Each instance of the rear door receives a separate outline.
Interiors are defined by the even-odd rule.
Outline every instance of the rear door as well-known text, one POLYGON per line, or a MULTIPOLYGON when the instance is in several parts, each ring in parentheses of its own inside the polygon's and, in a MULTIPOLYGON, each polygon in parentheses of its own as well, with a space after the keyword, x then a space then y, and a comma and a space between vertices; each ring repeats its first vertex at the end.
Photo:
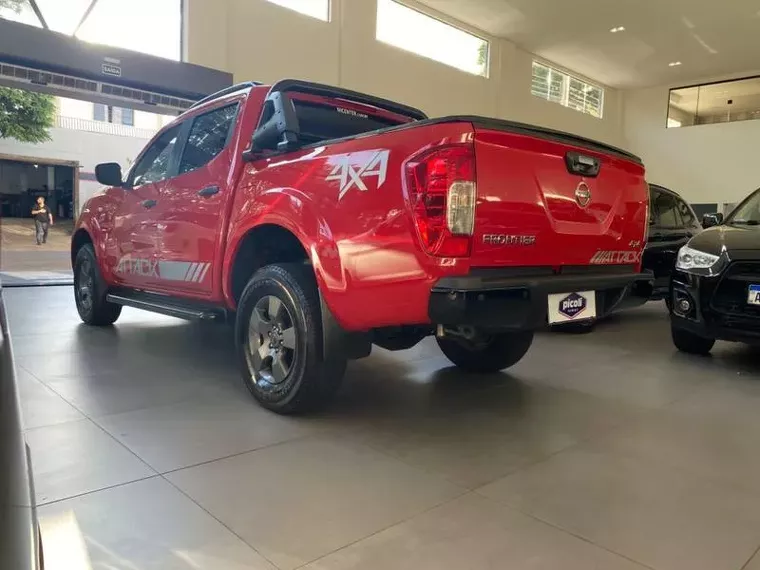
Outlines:
POLYGON ((212 292, 214 265, 221 239, 224 220, 224 209, 232 189, 229 180, 233 156, 231 142, 240 103, 235 100, 189 119, 178 161, 177 175, 167 182, 161 190, 160 205, 156 214, 160 244, 157 256, 163 287, 175 291, 180 290, 192 295, 209 296, 212 292))

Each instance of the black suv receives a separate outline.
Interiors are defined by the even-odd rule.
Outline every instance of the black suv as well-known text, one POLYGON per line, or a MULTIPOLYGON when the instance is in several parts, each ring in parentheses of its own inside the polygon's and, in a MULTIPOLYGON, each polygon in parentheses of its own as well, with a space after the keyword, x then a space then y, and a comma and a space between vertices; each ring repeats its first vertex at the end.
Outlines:
POLYGON ((670 279, 676 264, 678 252, 690 239, 702 231, 702 227, 691 207, 677 193, 658 185, 650 184, 650 214, 648 238, 642 261, 643 270, 652 272, 654 276, 653 290, 650 298, 654 300, 663 299, 669 304, 670 279))
POLYGON ((708 214, 702 220, 707 229, 692 239, 680 250, 671 284, 671 324, 673 341, 678 349, 689 353, 708 354, 717 339, 760 344, 760 188, 747 198, 724 220, 720 214, 708 214))

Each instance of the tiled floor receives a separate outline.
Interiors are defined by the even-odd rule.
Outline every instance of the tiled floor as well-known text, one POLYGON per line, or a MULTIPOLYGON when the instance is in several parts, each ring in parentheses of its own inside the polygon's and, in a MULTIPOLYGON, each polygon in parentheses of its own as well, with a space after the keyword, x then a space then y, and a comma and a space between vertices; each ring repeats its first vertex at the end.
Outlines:
POLYGON ((720 342, 709 359, 694 358, 676 353, 671 346, 664 307, 658 303, 611 318, 590 335, 541 334, 527 357, 508 374, 478 379, 451 369, 431 340, 403 354, 376 350, 371 358, 350 364, 344 388, 331 410, 308 418, 282 418, 258 408, 238 381, 226 327, 187 323, 127 309, 115 328, 95 330, 80 326, 68 287, 6 289, 28 440, 32 452, 48 570, 158 570, 257 569, 364 570, 577 569, 736 570, 760 567, 760 352, 720 342))

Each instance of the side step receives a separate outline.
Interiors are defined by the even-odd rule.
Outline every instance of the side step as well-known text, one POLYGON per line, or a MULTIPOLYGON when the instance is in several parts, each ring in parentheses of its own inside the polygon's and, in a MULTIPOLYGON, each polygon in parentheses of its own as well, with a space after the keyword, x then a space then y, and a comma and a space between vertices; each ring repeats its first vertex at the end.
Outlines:
POLYGON ((107 293, 106 301, 119 305, 126 306, 188 320, 225 320, 226 313, 223 308, 209 305, 200 302, 184 301, 161 295, 135 291, 119 291, 121 292, 107 293))

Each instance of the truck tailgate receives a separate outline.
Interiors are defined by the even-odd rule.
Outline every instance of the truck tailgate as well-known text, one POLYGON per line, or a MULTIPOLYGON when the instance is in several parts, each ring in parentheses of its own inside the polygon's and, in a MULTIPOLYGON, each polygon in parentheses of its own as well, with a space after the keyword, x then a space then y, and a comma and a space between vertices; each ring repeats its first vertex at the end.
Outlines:
POLYGON ((616 149, 575 137, 534 128, 527 132, 494 123, 474 124, 477 173, 477 201, 472 266, 580 266, 599 263, 625 265, 638 265, 644 240, 648 198, 643 166, 636 158, 616 149))

